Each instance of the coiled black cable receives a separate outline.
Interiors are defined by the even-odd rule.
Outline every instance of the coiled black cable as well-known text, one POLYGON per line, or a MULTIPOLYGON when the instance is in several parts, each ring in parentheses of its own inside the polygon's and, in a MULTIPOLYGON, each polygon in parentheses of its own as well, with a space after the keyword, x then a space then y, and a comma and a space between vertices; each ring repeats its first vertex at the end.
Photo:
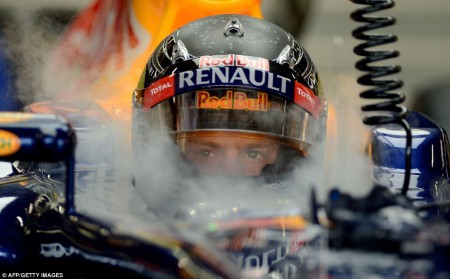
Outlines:
POLYGON ((363 119, 363 123, 367 125, 379 125, 391 123, 395 123, 401 125, 404 129, 406 133, 405 162, 405 177, 401 193, 405 196, 408 190, 411 170, 411 157, 412 133, 409 125, 405 118, 407 111, 405 107, 400 105, 405 99, 405 95, 395 92, 390 91, 403 87, 403 81, 396 79, 379 79, 389 75, 401 72, 401 67, 397 65, 381 66, 370 66, 371 63, 400 56, 397 50, 370 51, 366 49, 397 41, 397 36, 390 34, 369 34, 366 32, 376 29, 393 25, 396 23, 395 18, 387 16, 368 16, 367 14, 391 8, 396 4, 391 0, 350 0, 354 3, 367 5, 366 7, 357 10, 350 14, 353 21, 366 23, 352 31, 352 36, 357 39, 365 41, 354 48, 354 53, 364 57, 355 64, 356 69, 368 73, 356 79, 359 84, 374 87, 360 93, 360 97, 366 99, 386 99, 388 100, 363 106, 361 111, 368 112, 385 112, 381 115, 374 115, 368 116, 363 119))

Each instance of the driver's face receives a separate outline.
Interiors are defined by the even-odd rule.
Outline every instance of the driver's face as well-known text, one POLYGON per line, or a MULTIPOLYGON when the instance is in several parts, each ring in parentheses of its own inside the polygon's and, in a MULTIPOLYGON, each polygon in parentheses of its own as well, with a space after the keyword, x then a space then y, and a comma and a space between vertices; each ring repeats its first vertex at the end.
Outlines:
POLYGON ((277 156, 279 146, 276 142, 265 139, 225 136, 216 136, 194 137, 187 139, 185 145, 185 155, 187 159, 195 164, 202 173, 223 175, 232 176, 255 176, 259 175, 265 166, 274 163, 277 156))

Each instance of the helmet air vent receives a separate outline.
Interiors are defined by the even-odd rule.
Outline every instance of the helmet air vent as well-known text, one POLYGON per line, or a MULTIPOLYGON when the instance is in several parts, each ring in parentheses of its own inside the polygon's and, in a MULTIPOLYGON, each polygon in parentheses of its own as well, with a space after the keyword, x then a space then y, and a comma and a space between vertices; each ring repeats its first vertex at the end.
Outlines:
POLYGON ((229 22, 225 25, 224 31, 224 35, 225 37, 232 36, 236 36, 243 37, 244 33, 244 30, 242 25, 237 18, 231 18, 229 22))
POLYGON ((178 40, 174 45, 172 51, 172 64, 174 64, 178 62, 188 60, 190 57, 189 53, 186 47, 182 41, 180 40, 178 40))
POLYGON ((290 47, 292 46, 287 45, 280 53, 276 59, 274 60, 278 63, 283 65, 287 65, 291 68, 295 68, 294 67, 296 63, 296 59, 294 53, 294 48, 290 47))

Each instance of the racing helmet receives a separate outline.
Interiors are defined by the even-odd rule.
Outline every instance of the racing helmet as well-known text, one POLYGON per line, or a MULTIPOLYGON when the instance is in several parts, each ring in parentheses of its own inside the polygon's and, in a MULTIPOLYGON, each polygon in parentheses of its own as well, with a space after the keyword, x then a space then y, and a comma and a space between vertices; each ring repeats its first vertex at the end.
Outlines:
POLYGON ((158 45, 149 59, 142 74, 137 88, 133 94, 133 116, 132 131, 133 143, 166 134, 173 138, 183 153, 187 142, 191 138, 212 136, 220 132, 232 137, 266 139, 279 143, 282 147, 281 157, 287 158, 308 156, 312 148, 324 138, 327 108, 318 73, 309 55, 294 37, 278 26, 265 20, 237 14, 225 14, 202 18, 186 24, 169 35, 158 45))

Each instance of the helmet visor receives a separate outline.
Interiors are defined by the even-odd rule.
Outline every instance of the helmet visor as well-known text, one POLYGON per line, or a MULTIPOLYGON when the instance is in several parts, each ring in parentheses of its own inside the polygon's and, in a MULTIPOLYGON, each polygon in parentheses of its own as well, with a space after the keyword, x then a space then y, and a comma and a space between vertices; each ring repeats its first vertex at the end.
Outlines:
POLYGON ((172 97, 158 104, 145 112, 147 127, 154 134, 160 132, 168 132, 174 134, 177 139, 192 136, 198 132, 213 131, 227 131, 231 133, 244 133, 248 136, 253 136, 269 138, 283 143, 307 153, 307 147, 315 142, 320 128, 319 121, 313 117, 303 109, 290 101, 269 93, 247 89, 235 88, 208 88, 210 89, 197 90, 172 97))

